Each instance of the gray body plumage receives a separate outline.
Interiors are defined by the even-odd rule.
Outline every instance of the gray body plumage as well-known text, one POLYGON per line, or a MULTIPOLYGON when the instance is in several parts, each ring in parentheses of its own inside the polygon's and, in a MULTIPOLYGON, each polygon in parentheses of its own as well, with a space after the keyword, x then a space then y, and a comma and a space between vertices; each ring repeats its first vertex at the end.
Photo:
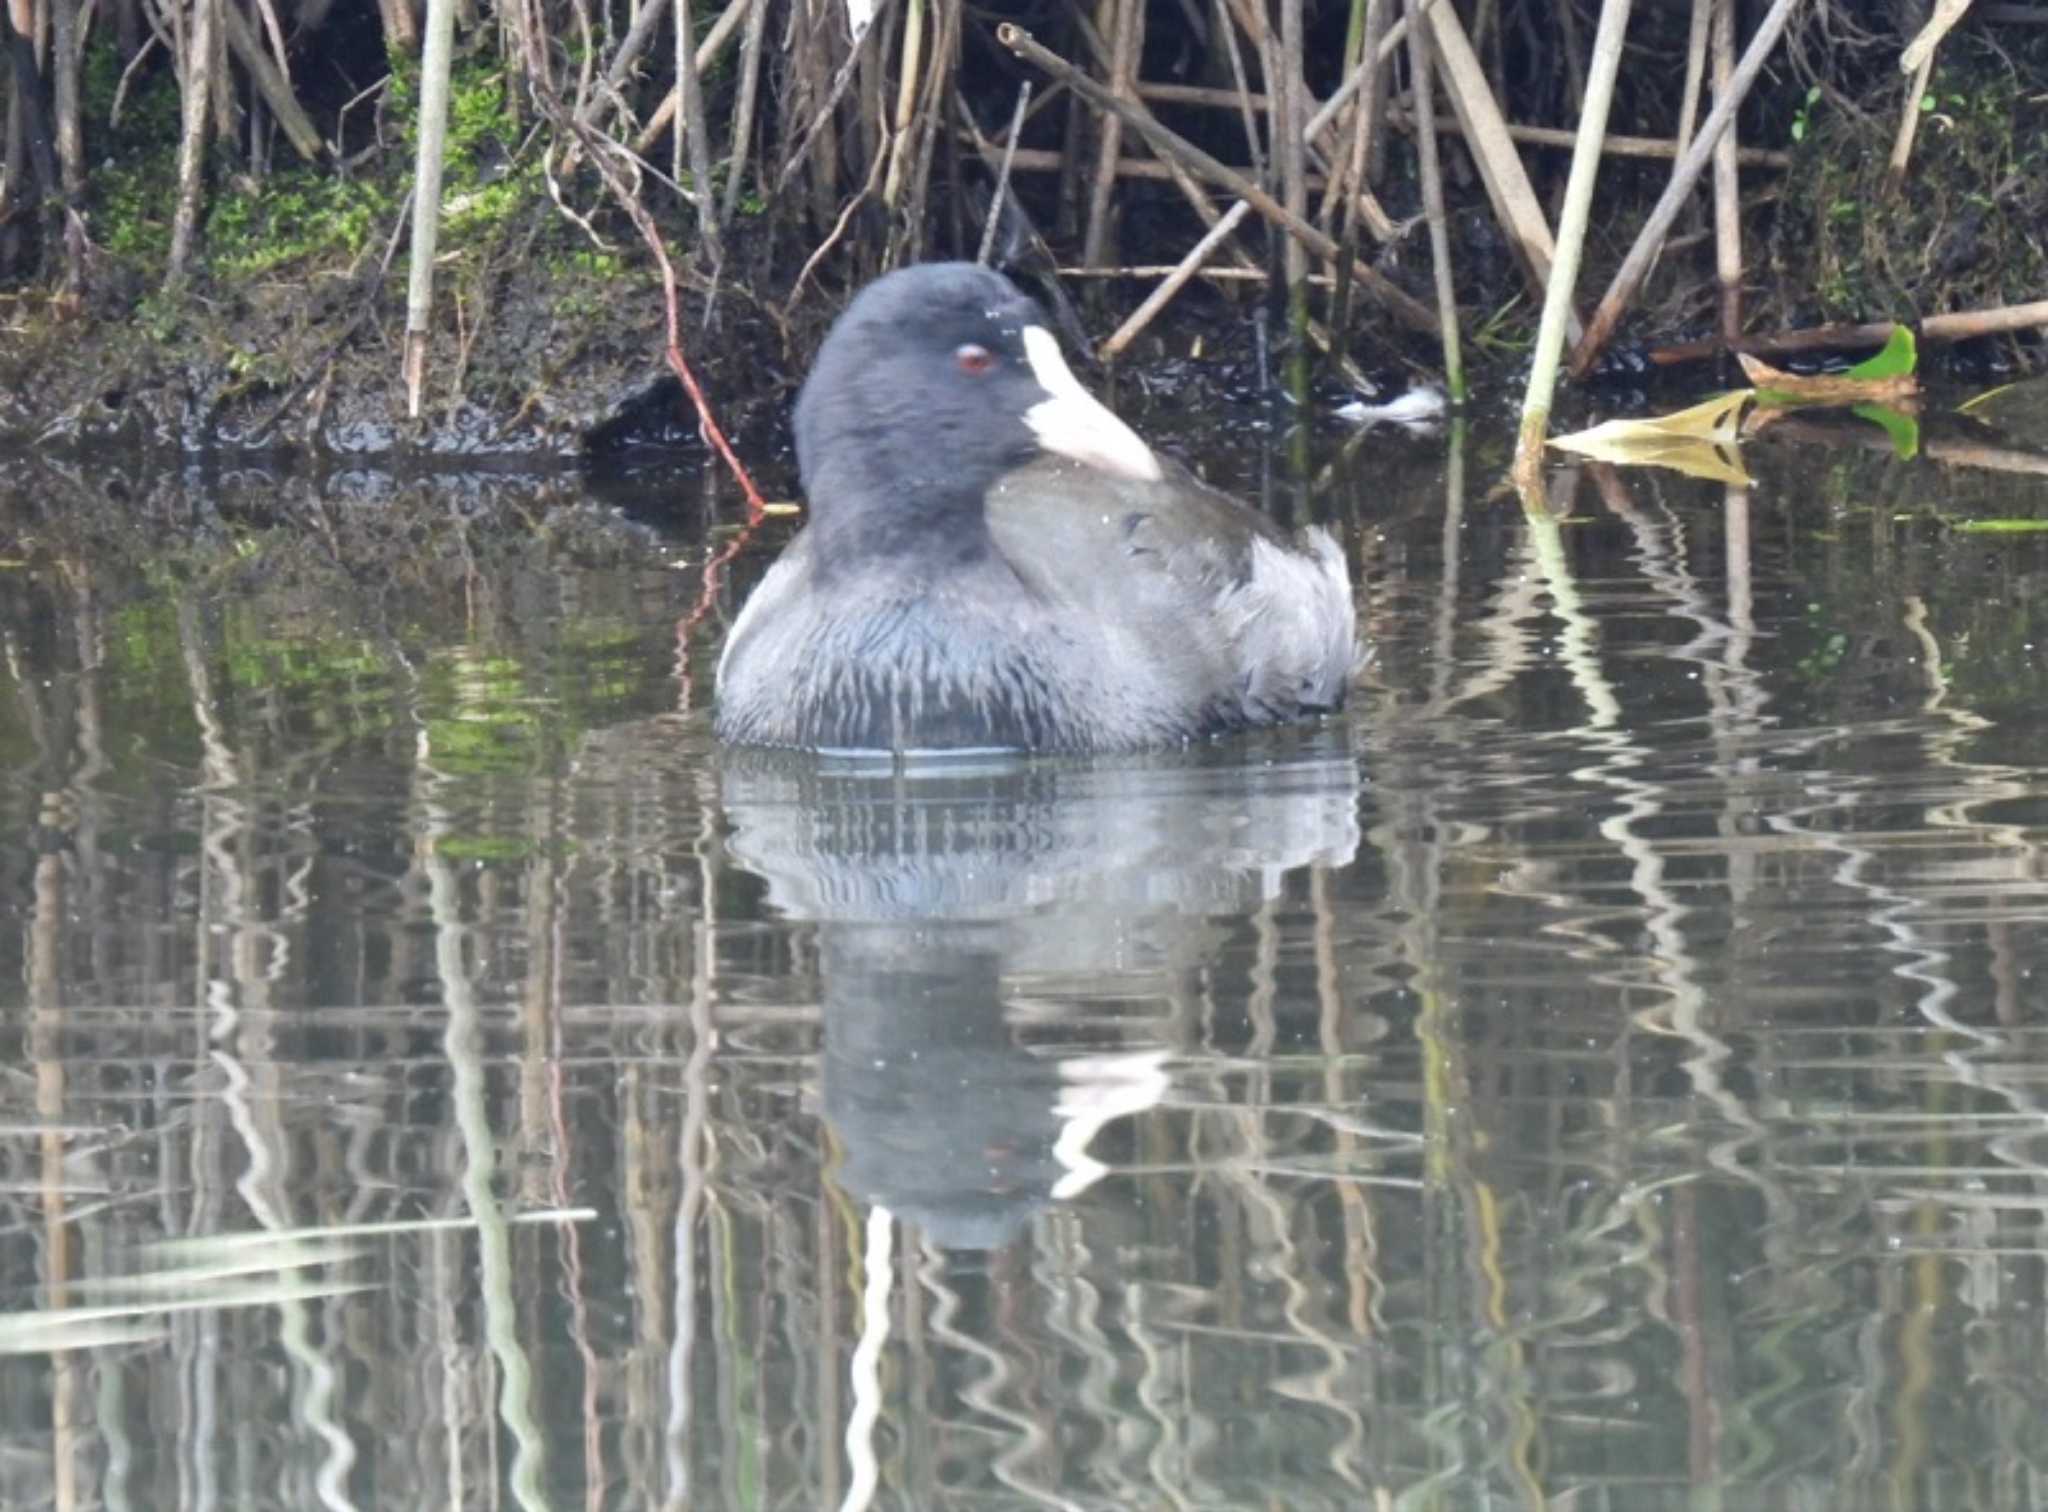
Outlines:
POLYGON ((1295 536, 1174 467, 1159 482, 1115 478, 1062 458, 1045 457, 999 477, 986 494, 988 546, 961 560, 866 561, 858 574, 820 569, 814 528, 802 532, 763 579, 734 626, 719 669, 718 734, 738 743, 822 749, 907 752, 994 747, 1063 751, 1139 749, 1288 720, 1341 705, 1357 658, 1352 595, 1341 552, 1327 532, 1312 528, 1295 536))

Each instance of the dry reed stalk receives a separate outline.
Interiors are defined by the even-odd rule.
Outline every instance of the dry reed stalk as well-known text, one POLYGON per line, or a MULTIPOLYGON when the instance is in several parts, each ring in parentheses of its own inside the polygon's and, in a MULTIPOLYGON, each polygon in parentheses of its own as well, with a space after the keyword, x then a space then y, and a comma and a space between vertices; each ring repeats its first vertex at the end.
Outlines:
MULTIPOLYGON (((1349 155, 1331 177, 1330 193, 1342 195, 1343 213, 1338 233, 1340 244, 1348 249, 1357 246, 1357 221, 1361 203, 1371 203, 1368 187, 1373 145, 1382 108, 1385 67, 1378 55, 1378 47, 1394 8, 1391 0, 1368 0, 1361 30, 1361 43, 1356 67, 1360 81, 1352 116, 1353 129, 1349 155)), ((1348 343, 1353 293, 1348 261, 1340 260, 1337 270, 1337 285, 1332 301, 1331 326, 1339 344, 1348 343)), ((1332 214, 1330 196, 1326 194, 1322 215, 1326 226, 1332 214)))
POLYGON ((1604 0, 1594 39, 1580 129, 1581 142, 1573 157, 1559 222, 1557 244, 1525 396, 1513 475, 1526 507, 1541 503, 1541 463, 1573 289, 1581 258, 1600 161, 1600 143, 1610 111, 1632 0, 1604 0))
MULTIPOLYGON (((1740 164, 1744 156, 1738 142, 1739 126, 1732 124, 1714 148, 1714 226, 1720 338, 1732 348, 1740 337, 1742 326, 1742 279, 1743 261, 1740 194, 1740 164)), ((1713 89, 1717 98, 1730 87, 1735 63, 1736 0, 1716 0, 1711 32, 1713 89)))
MULTIPOLYGON (((2048 300, 1928 316, 1914 327, 1920 344, 1942 344, 2019 331, 2048 328, 2048 300)), ((1832 325, 1741 337, 1740 350, 1768 355, 1823 351, 1855 351, 1882 347, 1896 326, 1888 322, 1832 325)), ((1712 358, 1724 349, 1718 340, 1679 343, 1654 349, 1647 355, 1654 364, 1666 366, 1712 358)))
MULTIPOLYGON (((1421 132, 1416 135, 1424 206, 1429 229, 1441 346, 1447 390, 1453 404, 1463 404, 1466 392, 1441 169, 1434 132, 1421 132)), ((1426 28, 1411 24, 1408 37, 1411 79, 1418 116, 1433 119, 1433 49, 1426 28)), ((1408 0, 1411 23, 1416 20, 1415 0, 1408 0)))
POLYGON ((898 84, 892 124, 887 134, 889 158, 882 194, 883 205, 894 209, 901 194, 906 171, 906 161, 915 139, 913 129, 923 60, 922 56, 927 0, 907 0, 904 13, 901 50, 898 59, 898 84))
POLYGON ((1240 200, 1216 222, 1160 284, 1099 348, 1099 357, 1105 362, 1113 362, 1168 304, 1246 217, 1252 208, 1248 202, 1240 200))
POLYGON ((208 125, 215 19, 221 0, 194 0, 193 19, 189 37, 179 55, 183 58, 183 106, 178 163, 178 188, 165 284, 166 289, 177 289, 186 277, 196 236, 203 189, 204 154, 208 125))
POLYGON ((232 8, 229 0, 219 0, 214 20, 210 61, 213 82, 209 94, 212 105, 215 140, 230 143, 235 140, 238 128, 238 103, 231 73, 228 66, 228 48, 224 12, 232 8))
POLYGON ((288 75, 265 54, 251 25, 230 0, 223 0, 221 17, 229 46, 300 158, 309 163, 319 162, 325 151, 321 136, 294 93, 288 75))
MULTIPOLYGON (((1139 105, 1109 93, 1013 23, 1004 23, 997 28, 997 40, 1009 50, 1062 81, 1096 108, 1116 112, 1163 157, 1169 158, 1190 174, 1251 202, 1258 214, 1305 242, 1315 256, 1332 261, 1343 254, 1332 238, 1291 213, 1265 190, 1157 122, 1139 105)), ((1421 330, 1435 331, 1434 315, 1375 270, 1359 264, 1353 274, 1404 323, 1421 330)))
POLYGON ((961 0, 932 0, 933 26, 922 89, 923 107, 911 122, 914 141, 911 159, 907 212, 899 223, 899 242, 891 262, 911 261, 922 255, 926 238, 929 187, 940 121, 945 112, 950 83, 956 72, 961 0))
POLYGON ((1000 223, 1018 145, 1032 93, 1032 81, 1027 79, 1021 84, 997 178, 976 259, 983 266, 988 265, 992 254, 995 235, 1000 223))
POLYGON ((1729 82, 1667 185, 1573 351, 1570 364, 1574 376, 1584 376, 1606 346, 1685 201, 1785 27, 1800 0, 1773 0, 1729 82))
POLYGON ((701 77, 697 67, 690 5, 684 0, 674 5, 674 65, 677 73, 682 131, 675 137, 672 155, 672 179, 679 187, 685 180, 684 168, 686 148, 692 197, 697 211, 697 224, 701 245, 716 266, 723 258, 718 219, 718 207, 713 185, 709 133, 701 77))
POLYGON ((83 204, 86 184, 83 138, 80 119, 81 101, 77 31, 78 16, 71 0, 56 0, 51 9, 49 71, 51 76, 58 176, 64 212, 65 269, 62 289, 72 295, 83 289, 87 238, 78 208, 83 204))
POLYGON ((418 52, 420 36, 411 0, 377 0, 382 30, 388 46, 398 51, 409 54, 418 52))
MULTIPOLYGON (((1337 209, 1345 192, 1357 179, 1360 141, 1372 132, 1366 112, 1370 103, 1361 91, 1338 117, 1339 135, 1344 144, 1325 183, 1325 191, 1316 216, 1316 221, 1328 230, 1338 223, 1337 209), (1343 129, 1346 124, 1351 128, 1347 134, 1343 129)), ((1346 78, 1372 58, 1376 39, 1373 35, 1376 26, 1383 23, 1387 0, 1354 0, 1359 45, 1347 59, 1346 78)))
MULTIPOLYGON (((1267 170, 1247 74, 1226 0, 1215 0, 1215 29, 1224 40, 1236 92, 1216 91, 1224 108, 1235 108, 1240 110, 1253 176, 1262 183, 1267 182, 1267 170)), ((1270 109, 1270 97, 1260 94, 1258 109, 1270 109)))
POLYGON ((721 217, 728 222, 737 214, 751 146, 766 27, 767 0, 747 0, 747 16, 741 54, 739 86, 731 138, 731 155, 721 217))
MULTIPOLYGON (((1308 93, 1299 68, 1304 55, 1304 31, 1303 0, 1280 0, 1280 26, 1277 44, 1282 67, 1278 77, 1280 97, 1286 104, 1274 134, 1283 202, 1291 215, 1305 222, 1307 218, 1306 150, 1303 131, 1307 112, 1303 104, 1308 93)), ((1299 238, 1289 237, 1284 244, 1284 266, 1290 321, 1297 342, 1296 351, 1305 355, 1308 255, 1299 238)), ((1306 368, 1302 368, 1296 386, 1298 400, 1306 397, 1306 368)))
MULTIPOLYGON (((846 57, 829 72, 829 82, 814 101, 807 128, 784 158, 770 194, 778 196, 820 141, 829 138, 835 148, 837 132, 832 120, 840 102, 857 74, 873 75, 863 64, 878 51, 877 42, 895 8, 886 0, 879 0, 876 14, 852 44, 846 57)), ((818 21, 804 34, 814 40, 835 34, 837 11, 830 0, 819 0, 818 21)), ((868 102, 869 78, 863 77, 862 124, 872 129, 879 120, 879 92, 868 102)), ((870 130, 865 157, 871 161, 879 146, 878 133, 870 130)), ((823 44, 804 52, 813 63, 825 60, 826 49, 823 44)), ((822 173, 836 179, 837 152, 822 173)))
POLYGON ((429 0, 421 70, 412 237, 403 364, 410 416, 416 420, 420 414, 432 305, 434 259, 441 214, 441 194, 450 90, 455 0, 429 0))
POLYGON ((1549 224, 1507 130, 1506 121, 1453 6, 1438 4, 1427 13, 1438 72, 1499 222, 1521 262, 1533 290, 1540 295, 1546 287, 1553 250, 1549 224))
POLYGON ((1935 49, 1930 46, 1920 58, 1905 96, 1884 183, 1884 192, 1889 197, 1896 196, 1902 189, 1922 112, 1921 103, 1927 92, 1934 64, 1935 49))
MULTIPOLYGON (((1271 109, 1272 97, 1262 91, 1160 82, 1144 81, 1137 84, 1136 92, 1141 99, 1150 102, 1193 105, 1235 111, 1245 108, 1259 113, 1271 109)), ((1226 33, 1228 41, 1235 47, 1234 34, 1226 33)), ((1238 73, 1242 72, 1240 59, 1238 73)))
MULTIPOLYGON (((749 14, 754 0, 731 0, 695 50, 699 77, 709 72, 749 14)), ((604 87, 581 103, 578 119, 593 125, 603 104, 622 102, 627 45, 622 43, 620 56, 607 71, 604 87)), ((679 86, 672 86, 634 139, 634 151, 644 155, 673 120, 679 104, 679 86)), ((654 30, 650 15, 658 18, 669 0, 650 0, 633 29, 637 33, 644 21, 650 33, 654 30)))
MULTIPOLYGON (((1672 161, 1684 154, 1670 139, 1610 134, 1603 143, 1603 155, 1672 161)), ((1576 147, 1576 133, 1562 129, 1509 123, 1503 126, 1503 133, 1510 141, 1543 147, 1566 149, 1576 147)), ((1781 170, 1791 167, 1791 153, 1772 149, 1740 147, 1740 160, 1744 165, 1781 170)), ((1438 116, 1435 126, 1439 134, 1464 135, 1465 127, 1456 117, 1438 116)), ((1388 120, 1405 132, 1413 132, 1416 119, 1410 111, 1389 111, 1388 120)))
MULTIPOLYGON (((1114 114, 1104 116, 1100 122, 1095 169, 1090 186, 1090 201, 1081 257, 1084 266, 1103 266, 1109 259, 1110 228, 1117 163, 1121 142, 1122 119, 1114 114)), ((1101 12, 1110 34, 1110 53, 1106 72, 1107 88, 1121 96, 1134 90, 1138 54, 1141 47, 1145 6, 1144 0, 1102 0, 1101 12)))
MULTIPOLYGON (((797 52, 794 71, 797 82, 795 109, 784 108, 787 129, 793 130, 797 121, 808 119, 815 122, 816 153, 807 176, 813 225, 821 231, 833 225, 839 206, 839 142, 835 112, 825 107, 836 71, 832 48, 838 39, 838 29, 827 19, 806 20, 803 10, 793 14, 794 42, 797 52)), ((832 0, 806 0, 809 9, 829 19, 832 0)), ((785 163, 796 154, 785 148, 785 163)))
MULTIPOLYGON (((1093 269, 1076 266, 1061 266, 1056 270, 1062 278, 1106 280, 1165 279, 1177 273, 1183 264, 1135 264, 1093 269)), ((1192 276, 1220 284, 1263 284, 1272 282, 1270 271, 1262 267, 1242 263, 1228 267, 1197 266, 1192 276)), ((1334 281, 1329 274, 1310 274, 1308 281, 1313 287, 1330 288, 1334 281)))
MULTIPOLYGON (((576 97, 571 107, 572 111, 584 109, 595 91, 598 48, 593 31, 589 0, 569 0, 575 30, 577 67, 576 97)), ((464 0, 466 25, 474 26, 473 0, 464 0)), ((626 112, 629 122, 632 118, 629 108, 626 112)))
POLYGON ((1677 124, 1672 144, 1674 158, 1681 154, 1688 144, 1697 120, 1700 95, 1705 76, 1712 16, 1717 0, 1693 0, 1689 26, 1684 78, 1677 124))

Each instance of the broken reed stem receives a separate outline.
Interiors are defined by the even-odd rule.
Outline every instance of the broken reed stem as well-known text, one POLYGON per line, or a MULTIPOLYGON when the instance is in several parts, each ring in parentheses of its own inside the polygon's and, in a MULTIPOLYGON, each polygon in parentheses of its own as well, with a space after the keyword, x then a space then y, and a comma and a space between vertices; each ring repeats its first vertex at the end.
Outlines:
POLYGON ((1540 504, 1542 455, 1575 282, 1581 258, 1600 159, 1599 143, 1610 111, 1632 0, 1604 0, 1596 31, 1586 82, 1579 146, 1572 159, 1521 422, 1513 475, 1526 504, 1540 504))
POLYGON ((1160 284, 1098 349, 1103 362, 1113 362, 1201 268, 1203 264, 1240 225, 1252 209, 1248 202, 1240 200, 1216 222, 1160 284))
MULTIPOLYGON (((1416 134, 1424 206, 1429 229, 1441 346, 1447 389, 1452 405, 1463 405, 1466 393, 1441 167, 1434 133, 1425 131, 1416 134)), ((1411 24, 1408 36, 1411 80, 1419 117, 1434 119, 1432 42, 1422 26, 1411 24)), ((1409 18, 1413 24, 1417 13, 1416 0, 1408 0, 1409 18)))
POLYGON ((1935 50, 1930 47, 1920 59, 1907 92, 1886 173, 1885 192, 1888 197, 1897 195, 1903 186, 1921 115, 1921 101, 1926 94, 1934 64, 1935 50))
POLYGON ((993 195, 975 261, 984 267, 989 264, 1008 189, 1016 151, 1033 89, 1033 81, 1027 79, 1021 83, 993 195))
POLYGON ((1637 291, 1665 237, 1705 167, 1716 144, 1732 122, 1740 105, 1801 0, 1774 0, 1729 81, 1729 85, 1674 170, 1673 175, 1588 324, 1569 360, 1574 377, 1583 377, 1608 344, 1621 317, 1637 291))
MULTIPOLYGON (((1170 157, 1186 171, 1248 201, 1260 215, 1305 242, 1315 256, 1333 262, 1346 254, 1330 237, 1290 212, 1258 185, 1158 123, 1142 107, 1115 96, 1011 22, 998 26, 997 40, 1009 50, 1066 84, 1074 93, 1097 108, 1116 112, 1163 157, 1170 157)), ((1403 323, 1422 331, 1436 330, 1434 314, 1375 270, 1360 264, 1353 273, 1403 323)))

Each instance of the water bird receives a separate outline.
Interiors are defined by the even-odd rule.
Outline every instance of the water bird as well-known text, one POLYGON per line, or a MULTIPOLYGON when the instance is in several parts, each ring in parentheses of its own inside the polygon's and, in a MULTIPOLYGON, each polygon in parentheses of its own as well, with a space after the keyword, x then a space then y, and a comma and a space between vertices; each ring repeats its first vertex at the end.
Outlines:
POLYGON ((1159 747, 1328 712, 1341 706, 1358 656, 1351 586, 1339 544, 1319 526, 1291 533, 1155 452, 1075 379, 1037 304, 1000 273, 971 263, 930 263, 897 270, 865 286, 831 328, 797 400, 794 432, 810 520, 760 581, 733 625, 717 671, 716 733, 733 744, 899 755, 970 751, 1103 752, 1159 747))

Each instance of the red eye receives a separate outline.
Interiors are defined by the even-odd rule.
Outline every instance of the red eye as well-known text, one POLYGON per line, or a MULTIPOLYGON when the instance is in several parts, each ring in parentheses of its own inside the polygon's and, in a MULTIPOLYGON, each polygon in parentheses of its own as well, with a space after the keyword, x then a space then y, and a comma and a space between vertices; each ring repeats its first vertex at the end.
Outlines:
POLYGON ((955 355, 956 363, 962 372, 971 376, 979 376, 988 372, 994 367, 996 359, 988 349, 978 344, 968 343, 957 348, 955 355))

